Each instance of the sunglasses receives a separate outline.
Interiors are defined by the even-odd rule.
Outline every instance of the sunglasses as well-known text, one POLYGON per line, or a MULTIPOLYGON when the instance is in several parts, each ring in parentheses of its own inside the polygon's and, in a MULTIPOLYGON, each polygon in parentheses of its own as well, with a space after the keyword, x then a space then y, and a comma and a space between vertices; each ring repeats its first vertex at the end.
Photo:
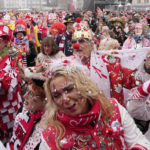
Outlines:
POLYGON ((72 40, 72 44, 78 43, 83 44, 81 43, 87 42, 90 40, 88 39, 78 39, 76 40, 72 40))

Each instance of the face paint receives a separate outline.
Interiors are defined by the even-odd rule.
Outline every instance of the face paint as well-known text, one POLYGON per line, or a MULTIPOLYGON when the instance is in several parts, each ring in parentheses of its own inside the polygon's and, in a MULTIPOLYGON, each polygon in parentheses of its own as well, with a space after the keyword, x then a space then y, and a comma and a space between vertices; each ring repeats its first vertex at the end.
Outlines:
POLYGON ((54 102, 58 108, 60 110, 66 113, 66 114, 75 115, 81 114, 87 112, 88 106, 87 100, 82 98, 80 94, 78 92, 77 88, 75 86, 73 81, 71 81, 65 77, 63 76, 58 76, 60 77, 56 77, 51 81, 50 86, 50 88, 52 96, 54 102))

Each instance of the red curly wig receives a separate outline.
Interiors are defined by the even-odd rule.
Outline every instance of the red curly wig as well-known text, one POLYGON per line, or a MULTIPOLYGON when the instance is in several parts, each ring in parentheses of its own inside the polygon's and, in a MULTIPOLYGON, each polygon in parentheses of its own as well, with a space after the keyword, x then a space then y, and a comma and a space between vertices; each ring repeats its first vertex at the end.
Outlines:
POLYGON ((50 29, 53 35, 54 34, 56 33, 56 32, 60 34, 64 33, 66 29, 66 26, 62 23, 60 22, 56 22, 52 24, 50 28, 50 29))

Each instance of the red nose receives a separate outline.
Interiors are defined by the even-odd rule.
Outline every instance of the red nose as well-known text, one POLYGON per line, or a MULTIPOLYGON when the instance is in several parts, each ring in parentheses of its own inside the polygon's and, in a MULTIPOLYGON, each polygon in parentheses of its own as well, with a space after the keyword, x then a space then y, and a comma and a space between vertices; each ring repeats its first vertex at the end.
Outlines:
POLYGON ((75 49, 79 49, 80 46, 79 43, 75 43, 74 45, 73 43, 73 48, 75 49))
POLYGON ((16 36, 18 37, 19 40, 21 37, 21 35, 16 36))

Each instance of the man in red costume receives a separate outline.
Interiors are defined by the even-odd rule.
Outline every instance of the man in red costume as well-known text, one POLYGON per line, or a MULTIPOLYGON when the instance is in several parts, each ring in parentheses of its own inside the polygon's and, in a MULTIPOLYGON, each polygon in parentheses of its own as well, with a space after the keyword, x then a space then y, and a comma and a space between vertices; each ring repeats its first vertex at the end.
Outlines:
MULTIPOLYGON (((5 55, 7 56, 3 56, 0 61, 0 139, 4 144, 8 142, 8 141, 11 136, 14 120, 16 114, 22 103, 21 94, 20 81, 19 76, 19 72, 15 59, 7 54, 5 55)), ((1 43, 0 52, 1 50, 1 49, 7 47, 7 44, 9 40, 9 29, 7 26, 1 25, 0 28, 0 37, 1 43)), ((5 49, 4 49, 5 51, 7 50, 5 49)))
POLYGON ((99 78, 103 78, 107 81, 105 82, 109 82, 108 88, 104 91, 107 96, 109 97, 110 96, 116 98, 120 104, 124 105, 124 100, 123 87, 130 89, 134 87, 135 85, 135 80, 133 74, 134 70, 132 70, 122 67, 119 57, 114 57, 110 55, 99 56, 99 58, 97 56, 95 57, 96 56, 93 56, 98 54, 94 52, 94 44, 92 41, 92 36, 91 32, 87 29, 86 25, 80 23, 76 25, 74 34, 73 35, 73 40, 76 42, 73 46, 74 50, 74 54, 79 56, 83 64, 85 64, 91 71, 91 77, 96 84, 101 88, 99 89, 104 89, 103 87, 105 86, 104 79, 102 82, 104 83, 97 83, 96 77, 92 75, 95 73, 99 78), (104 61, 104 66, 102 67, 106 67, 107 73, 105 72, 104 74, 104 70, 100 70, 98 65, 100 61, 104 61), (99 59, 97 61, 96 58, 96 57, 99 59), (107 91, 108 94, 106 94, 107 91))

